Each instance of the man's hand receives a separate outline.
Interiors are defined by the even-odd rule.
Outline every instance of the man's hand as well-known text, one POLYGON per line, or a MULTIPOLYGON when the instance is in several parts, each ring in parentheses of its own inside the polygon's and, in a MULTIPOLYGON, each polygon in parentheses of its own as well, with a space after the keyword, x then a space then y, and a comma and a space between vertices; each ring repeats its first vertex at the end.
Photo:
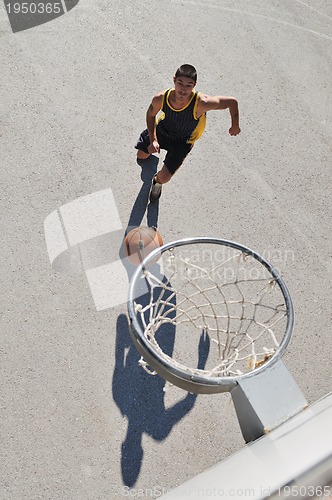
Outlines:
POLYGON ((235 136, 239 134, 241 131, 240 127, 237 125, 233 125, 235 126, 231 126, 230 130, 229 128, 229 133, 231 136, 235 136))
POLYGON ((148 149, 148 153, 152 154, 155 153, 160 153, 160 148, 159 144, 157 140, 155 140, 149 145, 148 149))

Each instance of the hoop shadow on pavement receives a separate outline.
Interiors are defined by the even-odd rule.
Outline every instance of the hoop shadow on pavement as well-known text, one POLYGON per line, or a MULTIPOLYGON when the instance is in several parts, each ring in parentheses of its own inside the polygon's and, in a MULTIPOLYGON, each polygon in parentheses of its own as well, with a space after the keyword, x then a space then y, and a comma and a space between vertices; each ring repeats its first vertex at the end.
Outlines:
POLYGON ((19 2, 16 0, 4 0, 4 4, 7 12, 8 17, 13 33, 19 32, 25 30, 39 26, 55 19, 67 13, 78 4, 79 0, 52 0, 39 0, 35 2, 19 2))
MULTIPOLYGON (((158 375, 150 375, 138 364, 140 356, 131 339, 126 315, 122 314, 118 317, 116 334, 115 367, 113 378, 113 397, 122 414, 127 417, 128 423, 127 434, 122 444, 121 455, 121 463, 123 483, 131 488, 135 483, 139 475, 143 459, 144 453, 142 446, 142 438, 144 433, 157 441, 163 441, 170 433, 174 425, 182 419, 193 408, 197 395, 188 393, 179 401, 169 408, 165 408, 164 393, 165 381, 158 375)), ((163 351, 171 357, 174 345, 175 331, 174 325, 168 324, 162 335, 158 337, 158 342, 163 351)), ((204 368, 209 353, 209 342, 202 334, 198 349, 198 368, 204 368)), ((147 294, 138 301, 143 304, 149 300, 150 294, 147 294)))

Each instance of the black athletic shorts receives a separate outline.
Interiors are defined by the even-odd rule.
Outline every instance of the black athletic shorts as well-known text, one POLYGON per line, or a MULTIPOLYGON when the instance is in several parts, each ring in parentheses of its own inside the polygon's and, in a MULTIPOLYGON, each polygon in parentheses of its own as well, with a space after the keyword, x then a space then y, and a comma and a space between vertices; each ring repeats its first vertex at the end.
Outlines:
MULTIPOLYGON (((161 148, 167 151, 164 161, 167 168, 173 175, 181 165, 188 154, 192 148, 193 145, 191 144, 181 142, 177 142, 169 139, 162 134, 157 125, 156 131, 157 135, 158 142, 161 148)), ((135 148, 144 152, 148 154, 148 147, 150 144, 150 140, 147 128, 141 134, 135 146, 135 148)))

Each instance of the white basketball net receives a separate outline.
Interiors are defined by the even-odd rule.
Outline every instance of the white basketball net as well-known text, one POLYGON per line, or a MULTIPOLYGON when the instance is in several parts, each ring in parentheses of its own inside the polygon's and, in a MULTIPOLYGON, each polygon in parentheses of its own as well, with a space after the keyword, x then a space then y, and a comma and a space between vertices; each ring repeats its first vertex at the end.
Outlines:
MULTIPOLYGON (((212 377, 224 377, 246 373, 255 369, 263 364, 276 352, 285 332, 287 317, 287 310, 283 295, 275 279, 257 259, 236 249, 210 245, 191 245, 173 248, 162 255, 163 274, 148 268, 142 270, 142 277, 149 290, 148 298, 135 300, 135 311, 140 321, 142 330, 151 347, 170 364, 192 374, 197 374, 212 377), (170 339, 171 348, 166 353, 161 345, 165 340, 170 339), (199 367, 199 354, 204 360, 199 367), (202 345, 207 352, 202 354, 202 345)), ((150 373, 154 374, 142 358, 140 363, 150 373)))

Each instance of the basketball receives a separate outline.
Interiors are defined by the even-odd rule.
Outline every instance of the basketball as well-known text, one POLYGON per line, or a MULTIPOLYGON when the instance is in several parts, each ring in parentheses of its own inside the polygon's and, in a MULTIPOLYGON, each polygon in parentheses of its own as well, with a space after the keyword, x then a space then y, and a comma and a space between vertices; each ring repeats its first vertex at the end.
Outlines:
POLYGON ((148 255, 155 249, 161 247, 163 244, 163 240, 159 232, 153 227, 149 227, 141 226, 131 230, 126 236, 124 240, 124 247, 125 255, 133 265, 138 266, 144 259, 148 255))

